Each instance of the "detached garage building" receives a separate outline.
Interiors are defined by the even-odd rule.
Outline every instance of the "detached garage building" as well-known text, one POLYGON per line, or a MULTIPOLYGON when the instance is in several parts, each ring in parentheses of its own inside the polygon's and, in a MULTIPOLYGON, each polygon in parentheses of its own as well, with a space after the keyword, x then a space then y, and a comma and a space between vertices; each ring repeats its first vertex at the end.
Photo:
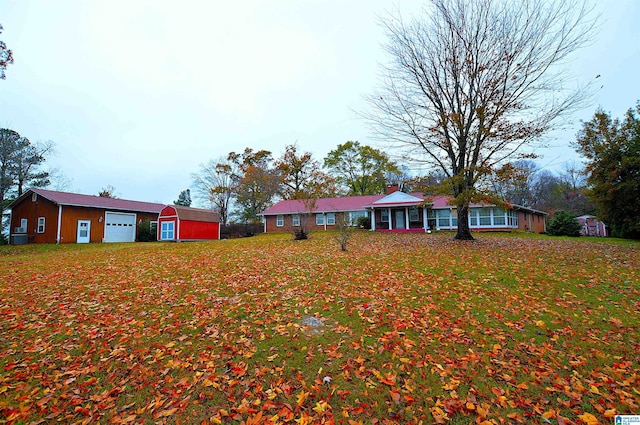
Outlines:
POLYGON ((147 220, 157 223, 159 213, 165 205, 159 204, 71 193, 32 188, 25 192, 7 207, 11 211, 10 228, 10 240, 11 244, 34 243, 78 243, 101 242, 135 242, 137 234, 137 224, 147 220))
POLYGON ((211 210, 202 209, 173 205, 167 205, 161 211, 158 218, 158 230, 157 239, 160 241, 189 241, 220 240, 220 222, 219 215, 215 212, 211 210))

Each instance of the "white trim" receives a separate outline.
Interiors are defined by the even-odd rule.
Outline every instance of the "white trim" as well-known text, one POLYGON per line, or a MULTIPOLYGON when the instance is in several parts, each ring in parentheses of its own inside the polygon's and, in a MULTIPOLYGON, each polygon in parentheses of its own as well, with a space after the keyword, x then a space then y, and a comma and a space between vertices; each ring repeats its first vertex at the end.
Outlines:
POLYGON ((419 203, 423 202, 423 199, 414 196, 400 191, 396 191, 372 203, 373 206, 379 205, 392 204, 419 203))
POLYGON ((176 235, 176 230, 177 224, 176 226, 177 218, 174 222, 174 220, 168 220, 159 222, 160 226, 158 227, 159 231, 159 235, 158 240, 161 241, 172 241, 177 240, 176 235), (163 225, 167 225, 168 228, 168 224, 172 224, 171 233, 171 238, 168 237, 169 235, 169 229, 165 230, 162 229, 163 225), (163 232, 167 233, 167 239, 162 237, 163 232))

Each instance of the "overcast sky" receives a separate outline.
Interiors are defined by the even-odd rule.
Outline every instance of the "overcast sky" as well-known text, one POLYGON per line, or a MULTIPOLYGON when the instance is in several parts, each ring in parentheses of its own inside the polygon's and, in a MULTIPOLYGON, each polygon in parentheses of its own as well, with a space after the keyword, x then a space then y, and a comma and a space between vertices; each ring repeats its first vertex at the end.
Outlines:
MULTIPOLYGON (((368 0, 246 0, 242 2, 138 0, 1 0, 0 22, 5 28, 0 37, 14 53, 15 63, 7 68, 7 80, 0 80, 0 126, 13 129, 34 142, 52 140, 57 152, 47 162, 61 170, 67 181, 66 190, 93 195, 112 184, 120 198, 167 203, 176 200, 180 191, 193 185, 191 175, 202 163, 248 147, 271 150, 278 157, 287 144, 296 143, 321 161, 329 150, 350 139, 375 146, 367 127, 352 111, 367 108, 362 97, 375 89, 378 64, 386 60, 383 50, 384 34, 376 19, 396 7, 406 18, 419 12, 423 2, 368 0)), ((640 0, 608 0, 595 5, 602 21, 596 42, 580 52, 571 66, 583 83, 600 75, 595 104, 575 115, 571 126, 557 135, 539 163, 553 170, 579 158, 569 146, 582 121, 590 119, 598 105, 618 118, 640 98, 640 0)))

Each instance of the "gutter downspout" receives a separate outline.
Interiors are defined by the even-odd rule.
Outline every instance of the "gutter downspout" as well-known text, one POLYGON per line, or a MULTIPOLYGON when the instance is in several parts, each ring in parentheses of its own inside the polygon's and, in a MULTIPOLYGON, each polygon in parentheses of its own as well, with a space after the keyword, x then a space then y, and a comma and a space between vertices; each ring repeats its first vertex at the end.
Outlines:
POLYGON ((61 227, 62 209, 62 205, 59 205, 57 227, 56 244, 60 244, 61 240, 61 227))
MULTIPOLYGON (((11 231, 12 221, 13 215, 12 210, 9 210, 9 221, 8 238, 8 242, 11 246, 12 243, 11 236, 11 231)), ((0 214, 0 220, 2 220, 1 214, 0 214)))

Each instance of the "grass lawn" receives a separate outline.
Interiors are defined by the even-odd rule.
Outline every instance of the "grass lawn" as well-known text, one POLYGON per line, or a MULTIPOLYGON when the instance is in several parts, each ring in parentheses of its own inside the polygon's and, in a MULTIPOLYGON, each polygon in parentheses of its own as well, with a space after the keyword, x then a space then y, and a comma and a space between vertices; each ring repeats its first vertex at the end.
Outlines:
POLYGON ((451 234, 382 234, 366 232, 353 234, 348 252, 341 252, 331 233, 313 233, 311 240, 296 242, 287 234, 202 243, 159 243, 0 247, 0 423, 23 424, 49 423, 294 424, 518 424, 613 424, 614 414, 640 414, 640 243, 586 238, 567 239, 515 234, 477 234, 476 242, 454 242, 451 234))

